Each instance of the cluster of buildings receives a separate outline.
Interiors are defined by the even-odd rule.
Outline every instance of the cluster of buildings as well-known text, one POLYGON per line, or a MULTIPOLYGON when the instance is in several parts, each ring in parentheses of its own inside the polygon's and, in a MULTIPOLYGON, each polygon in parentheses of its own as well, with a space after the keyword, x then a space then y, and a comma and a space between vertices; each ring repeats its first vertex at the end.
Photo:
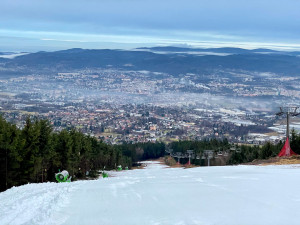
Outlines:
MULTIPOLYGON (((55 131, 74 128, 112 144, 118 144, 124 142, 145 142, 187 140, 194 140, 214 138, 226 138, 232 142, 255 144, 260 144, 266 141, 277 142, 284 137, 284 124, 281 119, 275 116, 276 106, 286 103, 287 97, 293 101, 299 97, 296 87, 300 86, 299 79, 287 77, 283 79, 276 75, 243 73, 232 71, 226 73, 218 71, 211 76, 191 74, 180 75, 175 77, 168 74, 145 71, 122 71, 111 69, 104 70, 88 70, 50 75, 37 74, 8 78, 0 80, 0 111, 7 120, 22 128, 27 116, 48 119, 53 125, 55 131), (295 88, 289 91, 291 79, 295 88)), ((294 119, 294 126, 297 130, 298 121, 294 119)))

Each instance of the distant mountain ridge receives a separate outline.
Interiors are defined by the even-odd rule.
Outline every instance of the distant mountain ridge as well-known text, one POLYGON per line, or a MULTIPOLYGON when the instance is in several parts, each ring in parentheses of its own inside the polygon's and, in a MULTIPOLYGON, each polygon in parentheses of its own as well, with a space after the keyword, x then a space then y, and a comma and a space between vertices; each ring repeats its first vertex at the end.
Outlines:
POLYGON ((266 49, 259 49, 251 50, 236 48, 220 48, 198 49, 171 47, 155 47, 153 48, 141 48, 131 51, 127 50, 95 49, 83 49, 77 48, 52 52, 39 52, 18 56, 12 59, 0 59, 0 66, 6 70, 0 72, 1 75, 7 70, 19 67, 23 67, 23 72, 27 70, 52 71, 69 71, 87 68, 111 68, 137 70, 146 70, 156 72, 163 72, 175 75, 190 73, 210 73, 216 70, 244 70, 262 72, 269 72, 287 75, 300 75, 300 63, 299 52, 283 52, 266 49), (224 53, 230 54, 223 56, 213 55, 206 55, 188 54, 184 52, 198 52, 202 50, 207 52, 224 53), (163 54, 155 53, 155 51, 171 52, 163 54), (173 52, 183 52, 179 54, 171 54, 173 52), (271 53, 269 54, 260 54, 262 53, 271 53))
POLYGON ((262 52, 275 53, 279 52, 279 51, 268 49, 256 49, 250 50, 246 49, 229 47, 217 48, 186 48, 180 47, 167 46, 163 47, 159 47, 143 48, 137 48, 143 50, 161 51, 178 52, 206 52, 221 53, 238 54, 242 54, 257 53, 262 52))

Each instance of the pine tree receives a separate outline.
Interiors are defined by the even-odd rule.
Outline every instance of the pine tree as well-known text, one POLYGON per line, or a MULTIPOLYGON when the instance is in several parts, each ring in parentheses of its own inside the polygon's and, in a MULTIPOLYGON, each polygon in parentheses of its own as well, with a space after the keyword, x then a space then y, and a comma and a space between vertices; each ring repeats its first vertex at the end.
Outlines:
POLYGON ((39 135, 40 131, 39 128, 36 123, 33 123, 29 117, 26 119, 26 123, 23 130, 22 129, 21 135, 25 142, 20 154, 21 154, 22 160, 23 158, 21 165, 21 171, 20 184, 24 184, 28 182, 36 182, 37 180, 38 173, 37 168, 39 168, 41 163, 41 160, 38 154, 39 154, 39 135))

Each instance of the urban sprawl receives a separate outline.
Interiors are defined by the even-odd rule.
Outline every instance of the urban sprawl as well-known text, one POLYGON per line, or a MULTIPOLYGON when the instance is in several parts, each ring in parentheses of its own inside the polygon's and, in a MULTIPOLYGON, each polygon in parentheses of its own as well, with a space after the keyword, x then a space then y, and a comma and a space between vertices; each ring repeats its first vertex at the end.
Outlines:
MULTIPOLYGON (((226 138, 230 141, 236 143, 261 144, 268 141, 277 143, 285 137, 285 119, 274 115, 279 106, 299 100, 300 96, 300 79, 293 77, 281 77, 274 74, 251 73, 243 71, 217 71, 209 77, 193 74, 187 74, 174 77, 168 74, 145 71, 128 71, 112 69, 92 69, 66 73, 44 74, 35 74, 1 78, 0 83, 0 112, 9 121, 22 128, 27 117, 48 119, 56 132, 65 129, 77 129, 88 135, 94 136, 110 144, 163 141, 167 142, 179 140, 199 140, 215 138, 220 139, 226 138)), ((297 131, 300 127, 300 120, 292 117, 291 126, 297 131)))

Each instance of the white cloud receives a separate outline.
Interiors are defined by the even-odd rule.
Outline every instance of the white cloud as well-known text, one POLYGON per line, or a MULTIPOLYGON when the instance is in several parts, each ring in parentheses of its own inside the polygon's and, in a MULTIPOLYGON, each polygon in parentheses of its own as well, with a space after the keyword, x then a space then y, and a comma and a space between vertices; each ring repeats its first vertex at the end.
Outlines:
MULTIPOLYGON (((6 38, 8 42, 10 41, 9 37, 25 39, 23 41, 30 40, 31 45, 39 46, 39 45, 59 48, 64 49, 72 47, 91 48, 109 48, 113 45, 117 45, 120 48, 126 49, 130 48, 147 46, 168 45, 180 45, 185 44, 194 47, 200 47, 204 48, 215 47, 238 47, 247 49, 262 48, 267 48, 279 50, 300 50, 300 41, 278 42, 273 42, 257 41, 254 37, 249 38, 244 36, 238 36, 230 35, 214 32, 202 32, 188 31, 190 32, 175 30, 168 33, 169 34, 162 33, 156 30, 150 31, 148 35, 136 34, 138 32, 124 32, 129 33, 128 35, 122 34, 101 34, 61 32, 39 31, 26 31, 18 30, 0 29, 0 38, 6 38), (56 47, 57 42, 62 42, 56 47)), ((0 45, 8 46, 12 43, 6 43, 3 40, 0 45)), ((23 48, 18 50, 23 51, 23 48)))

